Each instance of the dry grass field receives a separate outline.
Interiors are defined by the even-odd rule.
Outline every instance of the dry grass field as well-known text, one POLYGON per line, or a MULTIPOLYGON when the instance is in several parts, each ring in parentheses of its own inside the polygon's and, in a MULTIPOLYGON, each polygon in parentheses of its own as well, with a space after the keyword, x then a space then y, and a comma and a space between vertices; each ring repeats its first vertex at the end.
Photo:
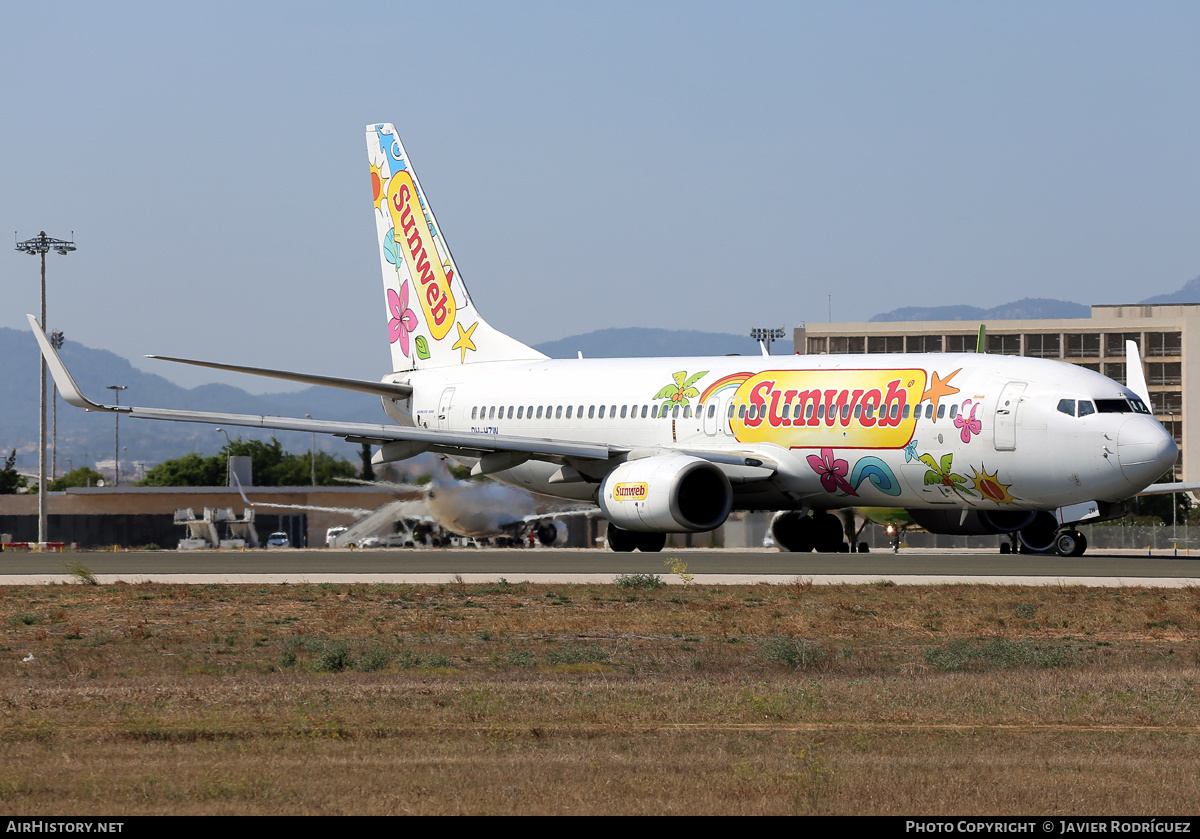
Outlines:
POLYGON ((633 577, 624 586, 499 583, 474 585, 65 585, 0 589, 0 808, 11 815, 138 814, 747 813, 1166 815, 1195 812, 1200 801, 1199 589, 872 585, 816 587, 801 579, 787 585, 638 587, 633 577))

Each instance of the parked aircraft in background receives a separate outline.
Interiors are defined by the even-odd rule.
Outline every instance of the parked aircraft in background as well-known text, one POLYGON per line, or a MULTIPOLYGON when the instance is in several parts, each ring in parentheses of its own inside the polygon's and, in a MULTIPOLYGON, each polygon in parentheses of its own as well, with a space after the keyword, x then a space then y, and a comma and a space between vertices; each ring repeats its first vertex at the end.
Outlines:
MULTIPOLYGON (((552 360, 491 326, 474 305, 397 133, 390 124, 371 124, 366 133, 384 288, 384 318, 394 371, 375 382, 180 359, 174 361, 378 394, 395 426, 103 405, 82 395, 31 315, 29 319, 61 391, 74 406, 147 418, 327 433, 378 446, 375 463, 403 460, 426 450, 448 455, 511 486, 598 504, 609 523, 608 545, 615 550, 661 550, 667 532, 706 531, 722 525, 731 510, 784 510, 772 529, 777 542, 793 550, 836 550, 843 543, 842 524, 828 511, 857 506, 904 507, 926 530, 954 533, 1016 533, 1027 548, 1077 556, 1086 545, 1075 524, 1122 516, 1126 501, 1168 470, 1176 461, 1177 445, 1151 413, 1136 347, 1129 343, 1129 388, 1081 367, 1044 359, 973 354, 885 354, 755 357, 552 360)), ((781 305, 746 277, 730 277, 715 305, 781 305)), ((725 242, 737 246, 737 224, 723 228, 725 242)), ((530 236, 529 264, 538 265, 535 237, 530 236)))
POLYGON ((399 491, 418 491, 424 493, 424 498, 406 503, 402 515, 407 522, 421 521, 433 523, 447 533, 475 538, 506 539, 512 543, 527 544, 531 533, 540 545, 549 547, 565 545, 568 533, 564 518, 599 513, 594 505, 574 506, 570 508, 538 513, 538 501, 531 492, 495 482, 459 481, 451 475, 443 459, 438 458, 435 462, 430 485, 396 485, 385 482, 352 481, 383 487, 393 486, 399 491))
POLYGON ((432 524, 448 535, 466 536, 476 539, 492 539, 519 545, 531 544, 530 536, 545 547, 566 545, 568 531, 564 518, 598 513, 596 506, 572 504, 571 508, 538 513, 538 500, 528 491, 493 482, 456 480, 441 457, 434 461, 430 484, 401 484, 384 481, 341 479, 346 482, 390 489, 399 495, 420 497, 394 502, 376 510, 359 508, 282 504, 251 501, 238 485, 244 503, 255 508, 313 510, 345 513, 355 517, 355 523, 327 536, 327 544, 334 547, 361 546, 365 540, 385 531, 393 533, 397 521, 410 533, 421 524, 432 524))

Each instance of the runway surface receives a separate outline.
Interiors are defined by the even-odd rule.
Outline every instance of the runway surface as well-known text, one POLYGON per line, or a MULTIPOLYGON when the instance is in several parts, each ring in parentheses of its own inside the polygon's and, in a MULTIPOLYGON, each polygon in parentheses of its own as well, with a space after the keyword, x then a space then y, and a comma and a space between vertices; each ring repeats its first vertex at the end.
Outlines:
POLYGON ((611 582, 617 574, 656 573, 668 584, 683 582, 666 564, 672 557, 683 561, 696 584, 782 583, 802 577, 816 584, 891 581, 898 584, 973 583, 1052 585, 1077 584, 1102 586, 1145 585, 1178 587, 1200 585, 1200 559, 1163 552, 1154 555, 1100 552, 1076 558, 1003 554, 969 550, 878 552, 867 554, 793 554, 764 550, 684 549, 652 554, 619 554, 603 551, 543 549, 478 550, 301 550, 26 553, 0 552, 0 586, 77 581, 68 568, 73 562, 87 567, 100 582, 265 583, 336 582, 439 583, 461 578, 465 582, 493 581, 503 577, 513 582, 611 582))

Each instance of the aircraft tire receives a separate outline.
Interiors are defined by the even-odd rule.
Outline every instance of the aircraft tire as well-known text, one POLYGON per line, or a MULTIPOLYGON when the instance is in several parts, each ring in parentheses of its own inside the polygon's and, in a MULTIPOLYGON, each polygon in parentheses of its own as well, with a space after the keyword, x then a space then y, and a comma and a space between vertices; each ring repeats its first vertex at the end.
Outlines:
POLYGON ((606 532, 606 542, 609 549, 615 552, 633 552, 639 545, 641 535, 620 528, 610 523, 606 532))
POLYGON ((1055 543, 1055 550, 1058 555, 1064 557, 1081 557, 1086 550, 1087 544, 1086 536, 1076 530, 1062 531, 1057 537, 1055 543))
POLYGON ((642 552, 661 552, 665 546, 666 538, 666 533, 652 533, 648 534, 639 534, 640 538, 638 542, 638 550, 642 552))
POLYGON ((1080 549, 1080 540, 1083 536, 1076 531, 1063 531, 1056 535, 1054 545, 1055 552, 1062 557, 1067 557, 1076 556, 1083 552, 1080 549))

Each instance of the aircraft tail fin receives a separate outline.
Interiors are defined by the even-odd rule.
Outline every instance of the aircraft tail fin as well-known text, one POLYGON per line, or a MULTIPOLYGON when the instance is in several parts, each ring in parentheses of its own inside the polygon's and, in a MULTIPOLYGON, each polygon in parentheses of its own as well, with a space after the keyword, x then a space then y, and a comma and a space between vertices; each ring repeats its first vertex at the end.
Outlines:
POLYGON ((445 367, 478 362, 546 358, 542 354, 490 326, 476 311, 393 124, 372 124, 365 127, 373 190, 391 353, 394 371, 445 367))

